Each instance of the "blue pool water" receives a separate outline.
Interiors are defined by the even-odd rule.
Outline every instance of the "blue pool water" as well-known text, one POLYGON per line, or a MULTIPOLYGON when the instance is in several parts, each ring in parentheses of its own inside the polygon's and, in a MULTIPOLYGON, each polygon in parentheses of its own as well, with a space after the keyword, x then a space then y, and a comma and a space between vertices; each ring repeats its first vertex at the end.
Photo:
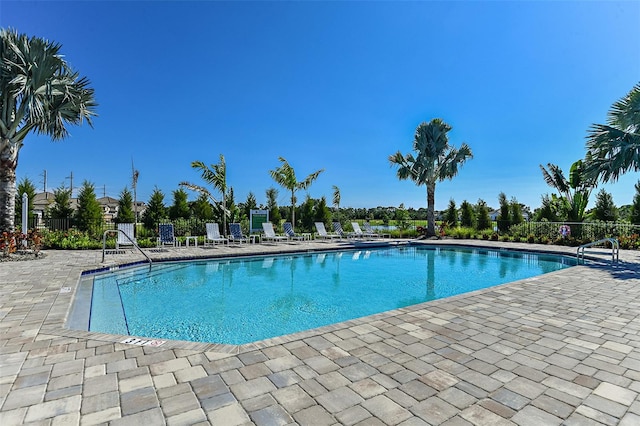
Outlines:
POLYGON ((157 264, 96 276, 94 280, 90 324, 91 331, 155 338, 231 344, 241 344, 292 333, 467 292, 538 275, 575 265, 575 259, 550 255, 474 249, 407 246, 381 249, 258 257, 157 264))

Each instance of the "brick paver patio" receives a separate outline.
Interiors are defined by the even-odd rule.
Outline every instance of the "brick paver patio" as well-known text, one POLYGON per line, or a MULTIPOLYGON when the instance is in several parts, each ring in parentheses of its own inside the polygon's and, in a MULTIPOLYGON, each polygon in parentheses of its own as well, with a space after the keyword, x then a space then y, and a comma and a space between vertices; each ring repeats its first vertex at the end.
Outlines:
MULTIPOLYGON (((0 425, 64 425, 68 424, 155 425, 211 424, 216 425, 336 425, 590 425, 601 424, 640 425, 640 251, 622 251, 620 266, 612 267, 606 262, 596 262, 452 298, 430 302, 298 334, 242 346, 214 345, 170 341, 158 348, 119 343, 125 337, 70 330, 64 326, 81 272, 101 267, 101 251, 50 251, 43 260, 0 263, 0 425)), ((168 255, 186 257, 240 252, 328 248, 336 243, 252 245, 241 248, 173 248, 168 255)), ((523 244, 502 244, 482 241, 482 246, 548 250, 575 255, 575 249, 523 244)), ((109 263, 141 259, 140 254, 107 255, 109 263)), ((151 253, 155 259, 168 253, 151 253)))

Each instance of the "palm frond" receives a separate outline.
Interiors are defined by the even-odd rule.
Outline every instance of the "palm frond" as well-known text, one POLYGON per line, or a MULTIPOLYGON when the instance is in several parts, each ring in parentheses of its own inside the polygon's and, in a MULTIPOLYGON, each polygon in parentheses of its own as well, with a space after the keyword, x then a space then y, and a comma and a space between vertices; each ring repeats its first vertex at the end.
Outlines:
POLYGON ((592 180, 615 181, 623 174, 629 171, 640 171, 640 83, 637 83, 627 95, 613 104, 608 114, 607 125, 595 124, 590 127, 586 142, 587 153, 585 159, 585 175, 592 180))
POLYGON ((319 170, 307 176, 303 181, 298 183, 297 187, 304 190, 308 189, 312 183, 316 180, 321 173, 324 172, 324 168, 319 170))
POLYGON ((218 201, 208 189, 207 188, 188 182, 184 181, 179 183, 179 186, 181 186, 204 195, 208 198, 214 203, 218 203, 218 201))
POLYGON ((0 56, 0 96, 2 100, 1 129, 4 137, 15 139, 18 147, 31 130, 50 136, 54 140, 65 139, 69 134, 68 125, 80 125, 86 120, 89 125, 93 125, 92 118, 97 115, 95 109, 98 105, 88 79, 74 72, 59 53, 60 45, 37 37, 30 38, 11 30, 0 30, 1 51, 0 56))
POLYGON ((569 183, 565 177, 560 167, 552 163, 548 163, 547 166, 550 170, 548 172, 543 165, 539 166, 542 172, 545 182, 550 186, 554 188, 562 195, 566 196, 569 192, 570 188, 569 183))

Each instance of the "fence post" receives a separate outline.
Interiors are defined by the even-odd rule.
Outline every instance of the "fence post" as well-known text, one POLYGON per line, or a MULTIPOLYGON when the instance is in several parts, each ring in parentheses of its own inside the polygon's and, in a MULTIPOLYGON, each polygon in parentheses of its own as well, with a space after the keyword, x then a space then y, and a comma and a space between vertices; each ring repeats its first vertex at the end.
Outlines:
POLYGON ((28 196, 26 192, 22 194, 22 232, 25 236, 25 237, 22 241, 23 248, 27 248, 27 240, 26 236, 28 231, 28 212, 29 208, 28 201, 28 196))

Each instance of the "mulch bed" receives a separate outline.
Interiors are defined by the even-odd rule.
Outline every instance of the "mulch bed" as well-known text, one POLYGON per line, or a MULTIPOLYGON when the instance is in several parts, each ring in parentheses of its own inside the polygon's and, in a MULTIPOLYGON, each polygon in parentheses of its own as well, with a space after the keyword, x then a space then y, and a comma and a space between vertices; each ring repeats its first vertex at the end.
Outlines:
POLYGON ((20 261, 24 261, 37 260, 46 257, 46 253, 42 252, 35 253, 32 251, 19 251, 14 253, 11 253, 7 255, 0 254, 0 262, 20 261))

